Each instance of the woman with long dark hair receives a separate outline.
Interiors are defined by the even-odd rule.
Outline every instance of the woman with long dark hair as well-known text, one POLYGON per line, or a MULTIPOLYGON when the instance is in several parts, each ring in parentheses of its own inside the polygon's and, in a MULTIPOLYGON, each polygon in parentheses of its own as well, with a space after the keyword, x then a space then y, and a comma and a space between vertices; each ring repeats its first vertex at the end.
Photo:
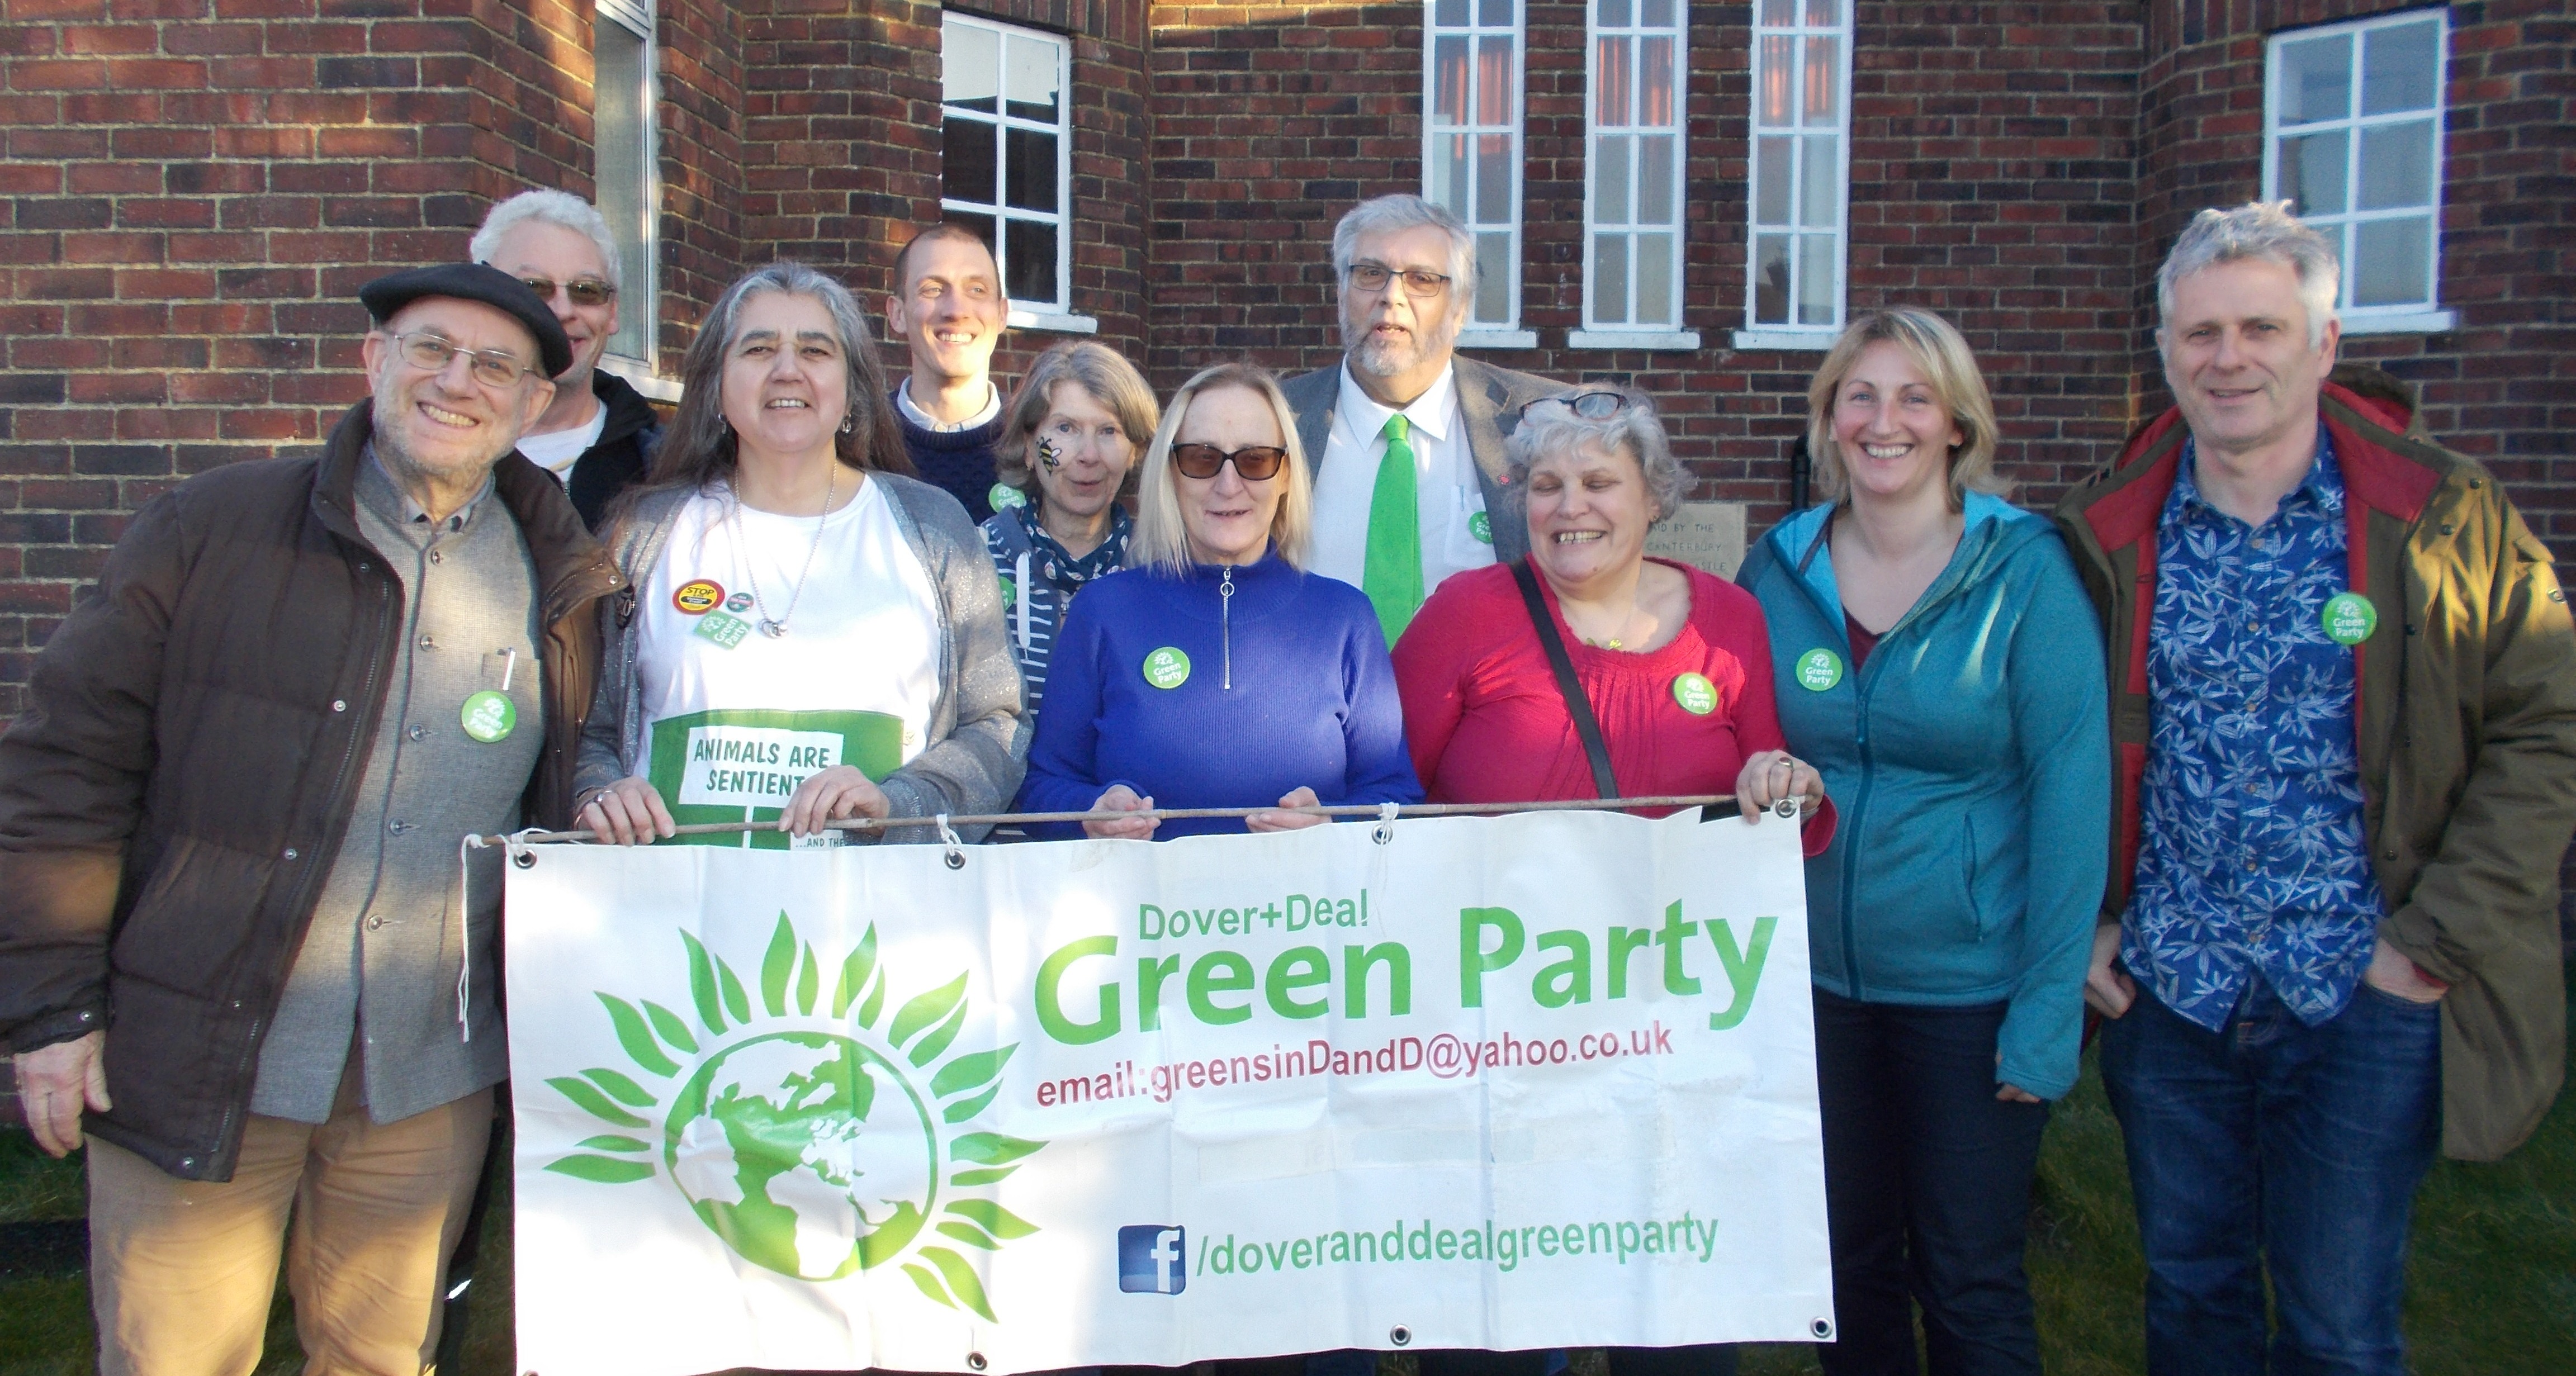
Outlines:
MULTIPOLYGON (((856 302, 842 285, 803 265, 780 263, 748 273, 721 296, 683 362, 684 399, 650 477, 613 512, 610 545, 628 579, 628 594, 603 610, 607 655, 576 775, 578 817, 604 840, 628 845, 671 836, 677 823, 753 822, 763 829, 691 840, 755 848, 838 842, 831 819, 997 812, 1018 787, 1026 746, 1020 676, 1009 651, 995 579, 980 536, 952 496, 911 478, 872 339, 856 302)), ((937 840, 928 827, 888 831, 893 840, 937 840)))

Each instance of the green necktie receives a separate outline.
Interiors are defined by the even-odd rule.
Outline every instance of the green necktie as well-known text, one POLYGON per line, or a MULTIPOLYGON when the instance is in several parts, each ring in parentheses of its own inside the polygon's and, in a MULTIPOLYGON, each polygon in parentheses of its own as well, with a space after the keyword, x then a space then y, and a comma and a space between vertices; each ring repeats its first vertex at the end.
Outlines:
POLYGON ((1407 442, 1408 422, 1402 413, 1391 416, 1380 434, 1388 441, 1373 487, 1361 588, 1373 604, 1390 647, 1400 637, 1424 599, 1414 450, 1407 442))

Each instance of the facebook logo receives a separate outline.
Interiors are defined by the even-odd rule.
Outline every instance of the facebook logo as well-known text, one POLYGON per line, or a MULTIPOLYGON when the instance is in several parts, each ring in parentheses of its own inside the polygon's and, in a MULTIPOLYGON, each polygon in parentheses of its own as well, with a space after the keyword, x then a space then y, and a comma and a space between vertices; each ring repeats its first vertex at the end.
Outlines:
POLYGON ((1128 1225, 1118 1230, 1119 1288, 1124 1292, 1175 1295, 1181 1293, 1187 1283, 1185 1230, 1180 1225, 1128 1225))

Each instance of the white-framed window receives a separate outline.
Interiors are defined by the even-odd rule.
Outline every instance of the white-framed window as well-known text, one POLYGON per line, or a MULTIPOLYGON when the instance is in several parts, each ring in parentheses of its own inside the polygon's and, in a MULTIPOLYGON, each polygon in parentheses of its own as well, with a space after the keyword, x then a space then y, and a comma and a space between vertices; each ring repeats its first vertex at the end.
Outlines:
POLYGON ((1752 95, 1752 184, 1745 330, 1737 335, 1736 347, 1826 347, 1844 323, 1849 162, 1849 93, 1851 62, 1851 0, 1754 0, 1752 95))
POLYGON ((1521 285, 1522 109, 1521 57, 1525 44, 1522 0, 1426 0, 1424 196, 1454 213, 1474 233, 1479 282, 1461 343, 1534 346, 1535 336, 1519 331, 1521 285))
POLYGON ((943 16, 943 218, 973 228, 991 245, 1013 310, 1013 323, 1066 327, 1071 313, 1071 116, 1070 43, 1061 36, 951 13, 943 16))
POLYGON ((1685 0, 1590 0, 1589 11, 1586 220, 1583 326, 1569 338, 1570 347, 1697 348, 1697 337, 1681 329, 1684 255, 1683 109, 1687 7, 1685 0))
POLYGON ((648 378, 657 366, 659 181, 658 166, 656 50, 651 0, 598 0, 594 28, 594 203, 609 226, 620 252, 619 327, 607 347, 607 354, 633 361, 648 378))
POLYGON ((2437 306, 2448 11, 2437 7, 2277 34, 2268 43, 2264 180, 2268 197, 2293 201, 2293 211, 2335 244, 2343 267, 2339 309, 2348 332, 2449 329, 2455 320, 2437 306))

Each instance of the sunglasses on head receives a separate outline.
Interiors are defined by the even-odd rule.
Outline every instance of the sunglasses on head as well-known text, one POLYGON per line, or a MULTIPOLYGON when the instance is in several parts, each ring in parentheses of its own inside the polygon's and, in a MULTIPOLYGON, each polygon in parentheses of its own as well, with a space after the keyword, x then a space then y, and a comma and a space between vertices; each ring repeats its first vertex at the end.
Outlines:
POLYGON ((1230 453, 1208 444, 1175 444, 1169 451, 1172 464, 1185 476, 1202 480, 1215 479, 1226 462, 1233 463, 1239 476, 1248 481, 1261 481, 1277 475, 1286 463, 1289 454, 1284 448, 1269 446, 1249 446, 1230 453))
MULTIPOLYGON (((616 288, 606 282, 594 279, 577 279, 559 284, 574 305, 588 307, 595 307, 606 304, 616 296, 616 288)), ((541 299, 551 302, 559 285, 548 278, 530 276, 518 279, 541 299)))
POLYGON ((1537 407, 1552 405, 1562 405, 1578 418, 1593 421, 1605 420, 1615 415, 1627 405, 1627 397, 1621 392, 1609 390, 1585 390, 1538 399, 1519 408, 1524 416, 1537 407))

